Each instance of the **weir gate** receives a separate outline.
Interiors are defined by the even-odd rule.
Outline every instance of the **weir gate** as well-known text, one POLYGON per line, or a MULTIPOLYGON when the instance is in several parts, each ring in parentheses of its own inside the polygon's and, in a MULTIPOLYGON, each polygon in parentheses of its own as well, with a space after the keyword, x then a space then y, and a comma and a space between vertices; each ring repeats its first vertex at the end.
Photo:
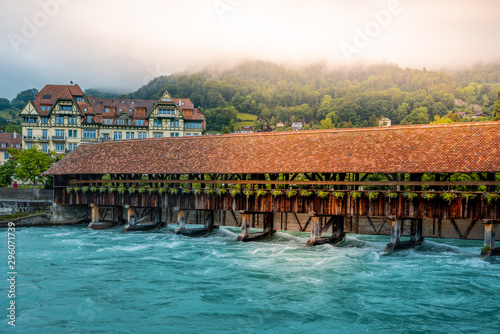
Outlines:
POLYGON ((179 226, 175 233, 191 236, 207 235, 220 225, 241 227, 240 241, 255 241, 271 237, 276 230, 311 232, 308 246, 327 243, 336 244, 348 233, 391 235, 385 251, 418 246, 425 237, 484 239, 485 245, 481 253, 484 257, 500 254, 500 249, 495 248, 496 231, 500 223, 500 148, 500 122, 435 125, 406 126, 383 128, 307 131, 241 135, 209 136, 185 138, 159 138, 81 145, 44 174, 54 175, 54 201, 58 206, 90 210, 89 227, 98 229, 124 224, 127 231, 158 228, 174 221, 179 226), (186 223, 204 224, 204 228, 186 228, 186 223), (252 233, 250 228, 261 228, 262 232, 252 233), (402 235, 409 236, 408 240, 402 241, 402 235))

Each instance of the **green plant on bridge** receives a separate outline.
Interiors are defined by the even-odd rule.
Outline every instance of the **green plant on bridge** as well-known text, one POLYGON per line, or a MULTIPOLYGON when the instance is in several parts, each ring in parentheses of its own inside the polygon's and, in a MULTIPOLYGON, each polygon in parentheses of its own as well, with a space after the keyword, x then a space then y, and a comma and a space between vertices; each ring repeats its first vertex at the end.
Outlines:
POLYGON ((122 185, 120 185, 117 190, 119 192, 117 193, 124 194, 126 190, 126 188, 122 185))
POLYGON ((140 187, 137 191, 141 194, 145 193, 147 191, 147 187, 140 187))
POLYGON ((426 193, 422 193, 421 196, 424 199, 430 201, 434 199, 435 197, 436 199, 437 194, 432 192, 424 192, 426 193))
POLYGON ((445 200, 448 204, 449 205, 456 200, 458 196, 457 195, 456 193, 442 193, 441 196, 442 199, 445 200))
POLYGON ((336 199, 343 199, 345 196, 345 192, 334 192, 333 195, 336 199))
POLYGON ((78 192, 82 189, 79 187, 74 187, 73 191, 76 192, 78 192))
POLYGON ((257 189, 256 196, 257 198, 263 196, 267 195, 268 193, 267 191, 263 189, 259 189, 258 191, 257 189))
POLYGON ((90 191, 92 192, 96 192, 100 189, 98 188, 93 186, 93 187, 90 188, 90 191))
POLYGON ((369 201, 375 201, 379 196, 379 192, 371 191, 370 191, 366 194, 368 194, 369 201))
POLYGON ((160 187, 158 190, 158 192, 160 195, 167 192, 168 190, 168 189, 164 187, 160 187))
POLYGON ((194 194, 197 196, 201 194, 202 193, 202 189, 198 188, 194 188, 196 189, 193 189, 192 193, 193 191, 193 195, 194 194))
POLYGON ((362 197, 362 192, 358 191, 354 191, 349 193, 351 198, 355 201, 360 198, 362 197))
POLYGON ((211 188, 206 188, 204 191, 207 196, 211 196, 211 195, 215 194, 216 190, 215 192, 215 189, 211 188))
POLYGON ((318 197, 324 199, 328 198, 330 196, 330 192, 326 191, 321 191, 318 193, 318 197))
POLYGON ((177 195, 179 191, 179 188, 171 188, 169 191, 171 195, 177 195))
POLYGON ((90 188, 87 186, 83 187, 81 189, 83 193, 84 193, 88 192, 90 188))
POLYGON ((191 193, 191 189, 189 188, 183 188, 182 191, 183 194, 190 194, 191 193))
POLYGON ((74 191, 75 188, 73 187, 68 187, 67 186, 66 191, 68 194, 74 191))
POLYGON ((279 197, 284 195, 283 191, 279 190, 275 190, 271 192, 271 195, 275 198, 279 197))
POLYGON ((461 196, 463 199, 464 197, 467 204, 469 200, 472 200, 476 198, 476 195, 471 193, 462 193, 461 196))
POLYGON ((500 195, 496 193, 483 193, 482 196, 483 199, 485 199, 488 205, 493 205, 500 197, 500 195))
POLYGON ((241 190, 239 189, 232 189, 231 188, 230 193, 232 197, 236 197, 236 196, 241 194, 241 190))
POLYGON ((254 195, 254 191, 250 189, 245 189, 243 192, 247 198, 248 199, 249 197, 254 195))
POLYGON ((106 192, 109 188, 104 186, 103 186, 99 188, 99 192, 102 193, 106 192))
POLYGON ((311 197, 314 193, 311 191, 305 190, 304 190, 300 191, 300 193, 301 197, 308 198, 306 197, 311 197))
POLYGON ((290 198, 296 197, 298 194, 298 192, 294 190, 288 190, 287 193, 287 197, 290 198))
POLYGON ((391 201, 399 197, 399 194, 396 192, 387 192, 383 194, 390 200, 388 201, 391 201))
POLYGON ((109 193, 112 193, 117 191, 117 188, 115 187, 111 187, 109 188, 108 189, 109 193))
POLYGON ((406 192, 402 195, 409 201, 413 201, 413 200, 418 197, 418 194, 413 192, 406 192))
POLYGON ((131 187, 129 189, 128 187, 128 192, 129 194, 133 194, 138 190, 134 187, 131 187))
POLYGON ((220 197, 224 196, 227 192, 227 190, 222 188, 220 188, 217 193, 219 197, 220 197))

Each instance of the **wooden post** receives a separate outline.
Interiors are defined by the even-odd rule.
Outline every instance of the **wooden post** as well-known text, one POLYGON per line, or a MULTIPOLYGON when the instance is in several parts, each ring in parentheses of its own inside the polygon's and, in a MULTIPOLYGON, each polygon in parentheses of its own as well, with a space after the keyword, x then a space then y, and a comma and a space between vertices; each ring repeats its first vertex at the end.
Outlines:
POLYGON ((113 221, 118 222, 116 223, 121 223, 123 212, 123 208, 121 207, 114 207, 113 210, 113 221))
POLYGON ((210 211, 206 213, 204 221, 204 227, 208 229, 209 228, 211 228, 214 224, 214 219, 215 213, 214 211, 210 211))
POLYGON ((396 219, 391 221, 391 242, 392 244, 396 244, 400 242, 400 238, 401 228, 403 221, 402 219, 396 218, 396 219))
POLYGON ((152 211, 152 219, 153 225, 161 225, 162 223, 162 209, 160 208, 153 208, 152 211))
POLYGON ((181 230, 185 229, 186 217, 186 211, 184 210, 178 210, 177 215, 177 221, 179 229, 181 230))
POLYGON ((334 224, 332 224, 332 236, 339 237, 343 237, 345 233, 344 232, 344 217, 342 216, 336 216, 336 220, 334 224))
POLYGON ((322 234, 321 231, 321 226, 320 217, 314 216, 311 219, 311 239, 320 239, 322 234))
POLYGON ((410 240, 416 242, 421 242, 422 240, 422 219, 420 218, 418 219, 412 219, 411 221, 410 236, 410 240))
POLYGON ((99 221, 99 207, 94 204, 90 204, 91 210, 91 223, 98 223, 99 221))
POLYGON ((129 225, 134 225, 136 224, 135 217, 134 208, 130 207, 129 205, 125 205, 126 215, 126 223, 129 225))
POLYGON ((492 256, 500 256, 500 248, 495 248, 495 242, 496 230, 500 222, 500 221, 488 220, 484 220, 484 247, 481 252, 480 257, 485 258, 492 256))
POLYGON ((241 233, 237 238, 237 241, 242 241, 248 237, 250 233, 249 234, 249 229, 251 222, 251 214, 247 213, 242 213, 241 233))
POLYGON ((272 213, 266 213, 264 214, 263 225, 263 232, 270 232, 274 230, 274 214, 272 213))

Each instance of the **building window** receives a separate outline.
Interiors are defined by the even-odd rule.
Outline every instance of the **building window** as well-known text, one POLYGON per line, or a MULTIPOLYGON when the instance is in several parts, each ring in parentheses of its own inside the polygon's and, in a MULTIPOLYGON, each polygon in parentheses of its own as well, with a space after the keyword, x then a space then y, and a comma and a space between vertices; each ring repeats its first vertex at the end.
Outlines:
POLYGON ((163 137, 163 133, 159 132, 160 133, 154 132, 156 133, 153 133, 154 138, 161 138, 163 137))
POLYGON ((42 139, 46 139, 44 140, 48 139, 48 130, 44 130, 46 129, 42 130, 42 139))
POLYGON ((114 140, 121 140, 122 138, 122 132, 116 131, 114 133, 114 140))
POLYGON ((37 117, 23 117, 23 121, 26 123, 37 123, 37 117))
POLYGON ((179 133, 177 132, 174 133, 173 131, 170 135, 172 136, 170 137, 179 137, 179 133))
POLYGON ((51 99, 51 95, 43 95, 43 99, 51 99))
POLYGON ((68 138, 77 138, 77 130, 75 129, 73 130, 68 130, 68 138))
POLYGON ((21 144, 16 144, 16 148, 21 148, 21 144))
POLYGON ((48 117, 41 117, 41 123, 44 124, 48 124, 48 117))
POLYGON ((179 120, 171 120, 170 125, 172 128, 178 128, 179 126, 179 120))
POLYGON ((64 132, 66 131, 62 130, 55 130, 55 137, 62 138, 64 138, 65 134, 64 132))
POLYGON ((162 119, 156 119, 155 117, 154 122, 154 127, 162 127, 162 119))
POLYGON ((65 144, 63 143, 56 143, 55 148, 56 146, 56 152, 64 152, 65 150, 65 144))
POLYGON ((4 148, 6 147, 6 143, 1 143, 1 147, 4 148))
POLYGON ((158 114, 161 115, 175 115, 175 110, 167 109, 158 109, 158 114))
POLYGON ((77 118, 73 116, 72 117, 68 117, 68 124, 72 125, 76 125, 77 123, 77 118))
POLYGON ((62 116, 56 116, 55 119, 55 124, 64 124, 64 117, 62 116))
POLYGON ((48 153, 48 144, 46 143, 42 143, 42 149, 43 153, 48 153))
POLYGON ((138 132, 138 139, 143 139, 147 138, 147 132, 138 132))
POLYGON ((189 133, 187 133, 186 136, 187 137, 191 136, 191 134, 189 133))
POLYGON ((4 152, 4 160, 8 160, 9 158, 9 153, 8 152, 4 152))
POLYGON ((68 146, 68 152, 70 152, 75 149, 77 148, 77 143, 69 143, 68 146))
POLYGON ((96 138, 96 131, 94 130, 84 130, 84 138, 96 138))
POLYGON ((117 118, 117 124, 120 125, 125 125, 126 123, 125 124, 125 119, 123 119, 119 118, 118 120, 117 118))
POLYGON ((33 133, 32 131, 34 130, 30 129, 27 129, 27 137, 28 139, 32 139, 33 137, 33 133))
POLYGON ((126 139, 135 139, 134 136, 135 138, 135 133, 133 132, 126 132, 126 139))
POLYGON ((105 141, 109 141, 109 135, 110 134, 106 133, 104 134, 103 135, 103 140, 105 141))
POLYGON ((72 105, 60 105, 59 110, 62 111, 72 111, 72 105))
POLYGON ((144 126, 145 123, 144 120, 135 120, 135 124, 140 126, 144 126))
POLYGON ((83 97, 79 96, 77 96, 76 99, 77 102, 84 102, 83 97))
POLYGON ((91 115, 87 116, 87 122, 89 123, 93 123, 93 116, 89 116, 91 115))
POLYGON ((33 148, 33 143, 29 143, 27 144, 28 148, 29 149, 33 148))

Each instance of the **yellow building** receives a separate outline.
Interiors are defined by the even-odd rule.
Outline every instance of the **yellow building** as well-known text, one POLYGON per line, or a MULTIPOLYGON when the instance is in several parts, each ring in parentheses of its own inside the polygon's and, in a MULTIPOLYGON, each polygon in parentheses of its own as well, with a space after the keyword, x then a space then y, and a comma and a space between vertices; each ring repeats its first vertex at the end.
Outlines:
POLYGON ((161 137, 173 137, 196 136, 204 133, 206 125, 205 117, 199 108, 195 108, 192 102, 188 99, 173 99, 166 91, 160 100, 103 99, 85 95, 79 86, 75 85, 46 85, 36 96, 34 101, 29 101, 19 114, 22 118, 22 142, 23 148, 30 148, 36 145, 45 152, 54 151, 58 153, 70 152, 81 143, 88 143, 112 140, 126 140, 161 137))

